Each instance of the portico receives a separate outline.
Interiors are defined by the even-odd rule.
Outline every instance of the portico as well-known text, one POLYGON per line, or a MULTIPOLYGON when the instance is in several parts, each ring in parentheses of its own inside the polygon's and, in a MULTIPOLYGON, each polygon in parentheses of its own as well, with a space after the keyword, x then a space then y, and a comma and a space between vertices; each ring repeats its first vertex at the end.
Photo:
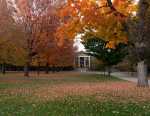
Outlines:
POLYGON ((76 58, 76 67, 79 68, 86 69, 90 69, 91 65, 91 56, 90 56, 83 52, 82 52, 78 53, 78 54, 76 58))

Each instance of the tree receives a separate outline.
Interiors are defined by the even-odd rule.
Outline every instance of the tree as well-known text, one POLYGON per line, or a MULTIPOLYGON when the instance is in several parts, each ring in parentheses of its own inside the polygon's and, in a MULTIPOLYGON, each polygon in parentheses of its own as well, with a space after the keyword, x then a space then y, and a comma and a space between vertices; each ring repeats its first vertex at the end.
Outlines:
POLYGON ((5 73, 5 70, 6 64, 10 64, 19 65, 24 62, 24 53, 23 48, 20 48, 21 42, 20 37, 23 37, 19 27, 16 24, 14 19, 11 14, 11 9, 9 9, 8 5, 6 0, 0 0, 0 63, 2 66, 2 72, 5 73), (19 34, 16 34, 17 33, 19 34))
POLYGON ((1 45, 9 40, 7 39, 10 39, 11 33, 10 33, 13 28, 14 24, 14 21, 12 17, 11 16, 10 10, 8 9, 6 0, 0 0, 0 37, 1 35, 0 41, 0 45, 1 45))
MULTIPOLYGON (((145 60, 146 60, 144 53, 148 50, 146 50, 147 44, 148 36, 147 36, 149 32, 148 25, 147 21, 149 21, 149 14, 148 16, 149 8, 149 1, 147 0, 139 0, 138 5, 137 16, 137 20, 134 20, 134 26, 130 25, 130 22, 128 25, 125 21, 124 25, 128 28, 125 28, 125 30, 128 34, 129 32, 130 37, 130 41, 132 41, 130 45, 131 45, 130 48, 132 48, 134 51, 135 55, 137 58, 137 65, 138 81, 137 86, 142 87, 147 87, 148 85, 147 72, 147 68, 145 60), (133 42, 134 40, 134 44, 133 42)), ((107 0, 108 3, 110 8, 116 12, 118 10, 116 9, 115 9, 114 5, 113 5, 111 0, 107 0)), ((131 17, 131 21, 133 18, 134 17, 131 17)), ((117 14, 119 14, 118 12, 117 14)))
POLYGON ((61 46, 57 45, 57 41, 49 42, 51 44, 48 46, 43 47, 43 49, 41 49, 41 51, 39 55, 40 55, 40 60, 41 64, 45 65, 46 63, 46 73, 48 73, 48 71, 49 67, 53 67, 51 68, 58 67, 62 67, 60 68, 67 67, 72 67, 74 66, 75 50, 73 46, 74 42, 73 44, 73 40, 66 39, 66 41, 65 39, 61 46))
POLYGON ((128 23, 129 29, 129 34, 130 48, 131 54, 134 54, 133 58, 136 57, 137 65, 138 79, 138 83, 137 85, 141 87, 146 87, 148 86, 147 71, 147 65, 146 60, 148 56, 149 52, 149 35, 148 33, 150 32, 149 28, 149 24, 150 18, 149 19, 150 8, 149 6, 150 2, 146 0, 140 0, 138 4, 139 8, 137 12, 137 16, 133 17, 130 18, 128 23))
POLYGON ((25 61, 25 51, 23 47, 22 49, 21 43, 22 45, 22 41, 18 41, 21 39, 17 37, 12 35, 12 39, 13 37, 16 38, 12 41, 8 41, 7 43, 3 43, 2 47, 1 45, 0 48, 0 64, 2 64, 2 72, 5 73, 6 64, 12 65, 16 65, 19 66, 24 65, 25 61))
MULTIPOLYGON (((37 48, 39 44, 40 41, 41 43, 41 40, 39 39, 41 35, 39 34, 43 33, 43 26, 45 25, 44 20, 45 19, 48 21, 49 21, 51 15, 50 14, 52 6, 52 1, 50 0, 16 0, 15 3, 11 3, 11 7, 14 9, 13 12, 15 20, 18 24, 22 26, 22 31, 24 32, 25 36, 25 40, 24 47, 26 50, 26 61, 24 71, 25 69, 25 76, 29 76, 29 68, 34 58, 38 53, 37 48)), ((47 32, 47 28, 44 30, 46 34, 47 32)), ((50 23, 49 22, 45 22, 48 23, 50 23)), ((51 29, 50 26, 49 28, 51 29)))
MULTIPOLYGON (((115 12, 110 8, 106 0, 97 1, 95 0, 75 0, 77 1, 68 0, 67 4, 60 10, 60 14, 59 14, 62 20, 61 21, 63 22, 59 29, 58 30, 58 35, 62 37, 74 38, 74 37, 80 33, 82 34, 87 32, 88 31, 89 31, 94 34, 92 35, 99 36, 106 39, 107 40, 113 40, 119 43, 120 42, 128 41, 127 40, 127 36, 125 31, 123 31, 124 27, 123 22, 125 21, 126 17, 121 15, 119 12, 120 15, 117 15, 118 12, 117 11, 115 12), (114 34, 116 38, 114 38, 114 34), (64 30, 65 28, 65 32, 64 30)), ((128 0, 124 0, 118 3, 117 0, 114 1, 115 6, 119 9, 119 11, 124 13, 124 14, 128 16, 129 14, 133 9, 131 3, 130 4, 128 0), (124 6, 126 7, 121 7, 124 6)))
POLYGON ((58 52, 59 57, 58 55, 57 65, 63 67, 73 67, 74 66, 75 52, 76 49, 75 48, 73 45, 74 45, 74 41, 69 39, 65 39, 62 46, 59 46, 59 54, 58 52))
POLYGON ((57 6, 54 6, 49 9, 50 11, 46 13, 40 18, 42 19, 42 23, 40 29, 41 29, 40 34, 39 32, 37 36, 38 40, 38 42, 37 46, 39 47, 36 47, 37 55, 36 54, 35 60, 40 60, 41 64, 45 64, 46 68, 46 73, 48 73, 49 66, 53 67, 56 66, 63 67, 68 66, 66 65, 72 66, 74 57, 73 56, 74 52, 73 45, 73 40, 69 38, 58 38, 55 34, 59 25, 61 24, 60 19, 57 15, 57 10, 60 6, 62 4, 57 4, 57 6), (38 59, 36 59, 37 56, 38 59))
POLYGON ((114 46, 114 45, 110 43, 112 42, 106 41, 103 40, 105 39, 101 39, 96 37, 91 37, 93 38, 90 38, 83 42, 83 43, 85 47, 85 48, 89 54, 95 57, 99 60, 103 61, 104 65, 108 68, 108 74, 110 77, 111 69, 112 66, 117 64, 123 60, 123 59, 127 54, 127 48, 126 50, 127 44, 121 43, 118 44, 114 46))

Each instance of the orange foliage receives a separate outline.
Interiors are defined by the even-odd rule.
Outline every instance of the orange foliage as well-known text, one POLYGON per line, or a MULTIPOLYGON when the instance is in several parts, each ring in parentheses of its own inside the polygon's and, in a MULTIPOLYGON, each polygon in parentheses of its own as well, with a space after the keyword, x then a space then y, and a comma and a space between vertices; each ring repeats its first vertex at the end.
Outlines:
POLYGON ((87 31, 91 33, 95 36, 98 36, 105 39, 106 41, 112 40, 116 41, 116 43, 122 42, 126 42, 127 41, 123 38, 127 38, 126 32, 123 31, 123 23, 127 22, 126 21, 126 16, 128 16, 134 9, 135 8, 134 5, 127 0, 114 0, 113 3, 114 6, 118 11, 124 15, 125 16, 119 15, 117 15, 116 12, 112 11, 112 9, 107 5, 107 1, 105 0, 95 1, 97 0, 75 0, 77 1, 70 0, 66 0, 68 1, 66 5, 63 6, 58 15, 60 16, 62 23, 58 29, 57 31, 57 35, 62 38, 66 37, 72 39, 74 39, 77 34, 82 33, 86 33, 87 31))
POLYGON ((115 41, 109 41, 106 46, 106 48, 116 49, 115 48, 115 41))
POLYGON ((67 64, 72 66, 73 62, 73 56, 74 52, 73 48, 73 44, 72 40, 66 43, 67 42, 65 42, 67 38, 63 38, 60 36, 56 36, 56 31, 61 24, 60 19, 61 18, 57 16, 57 11, 59 7, 60 7, 58 3, 56 7, 50 0, 37 0, 33 2, 34 1, 26 0, 18 0, 16 4, 18 7, 17 11, 18 15, 17 15, 21 21, 19 21, 23 24, 23 28, 28 37, 27 38, 27 45, 28 51, 31 53, 28 53, 28 56, 32 57, 32 62, 34 59, 34 63, 37 64, 36 62, 42 62, 43 64, 47 63, 50 65, 59 65, 63 66, 67 64), (34 54, 35 53, 34 57, 30 55, 34 54))

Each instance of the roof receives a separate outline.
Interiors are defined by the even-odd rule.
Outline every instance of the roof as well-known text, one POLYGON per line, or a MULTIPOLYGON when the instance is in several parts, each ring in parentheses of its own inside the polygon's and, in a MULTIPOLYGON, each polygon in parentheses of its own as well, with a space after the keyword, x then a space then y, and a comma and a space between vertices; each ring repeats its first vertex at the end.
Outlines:
POLYGON ((89 52, 81 51, 76 53, 78 57, 79 56, 91 56, 87 54, 89 52))

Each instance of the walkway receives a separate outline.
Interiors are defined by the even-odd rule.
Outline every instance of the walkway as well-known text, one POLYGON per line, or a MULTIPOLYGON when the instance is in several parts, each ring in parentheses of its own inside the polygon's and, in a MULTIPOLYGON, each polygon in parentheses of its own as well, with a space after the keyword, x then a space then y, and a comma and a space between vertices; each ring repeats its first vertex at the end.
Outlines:
MULTIPOLYGON (((123 80, 126 80, 132 82, 137 83, 137 77, 135 76, 130 76, 132 75, 127 72, 113 72, 111 75, 123 80)), ((105 74, 102 72, 88 72, 90 73, 101 74, 105 74)), ((148 81, 149 83, 150 85, 150 80, 148 81)))
POLYGON ((112 75, 119 78, 120 79, 126 80, 132 82, 137 83, 137 77, 135 76, 131 76, 129 73, 125 72, 115 72, 113 73, 112 74, 112 75))

